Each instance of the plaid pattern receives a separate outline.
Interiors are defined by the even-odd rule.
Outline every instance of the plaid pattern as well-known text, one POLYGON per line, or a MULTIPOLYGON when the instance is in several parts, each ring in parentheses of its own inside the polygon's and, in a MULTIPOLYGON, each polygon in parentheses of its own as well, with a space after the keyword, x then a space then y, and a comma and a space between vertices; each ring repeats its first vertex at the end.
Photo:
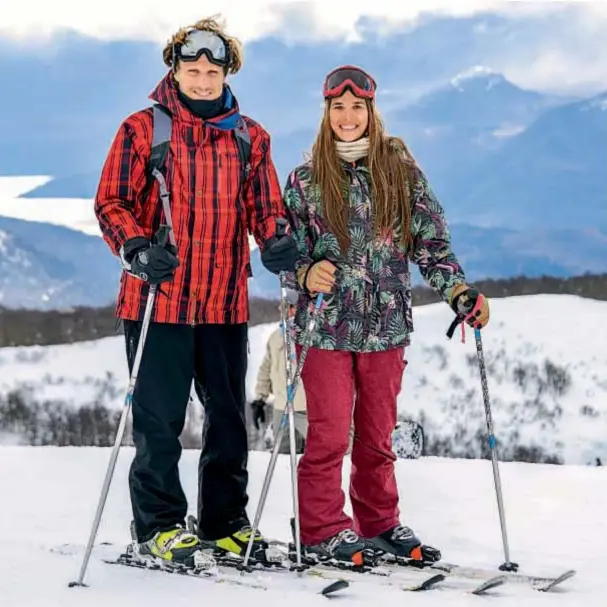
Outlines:
MULTIPOLYGON (((229 89, 225 114, 205 122, 193 115, 179 100, 171 77, 168 73, 149 97, 168 108, 173 117, 173 134, 165 165, 165 177, 171 197, 171 209, 180 265, 172 282, 163 284, 157 296, 152 320, 156 322, 197 324, 204 323, 239 323, 248 321, 248 279, 251 275, 248 231, 252 233, 260 246, 273 235, 276 217, 284 215, 280 184, 271 158, 269 134, 256 122, 245 116, 251 138, 250 175, 239 196, 242 169, 234 131, 239 108, 229 89)), ((116 256, 127 239, 137 236, 152 237, 164 219, 156 182, 143 200, 142 191, 147 181, 146 167, 150 157, 152 134, 152 112, 149 107, 127 117, 118 130, 103 167, 94 207, 104 239, 116 256)), ((116 310, 117 317, 140 321, 143 317, 149 285, 123 271, 116 310)))

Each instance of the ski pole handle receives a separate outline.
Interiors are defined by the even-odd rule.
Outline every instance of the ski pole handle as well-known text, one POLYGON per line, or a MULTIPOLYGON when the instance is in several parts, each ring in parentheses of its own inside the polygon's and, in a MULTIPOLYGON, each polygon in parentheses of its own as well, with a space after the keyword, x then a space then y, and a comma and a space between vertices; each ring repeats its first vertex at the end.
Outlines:
POLYGON ((483 327, 478 323, 474 324, 474 320, 480 316, 482 312, 482 307, 485 300, 484 296, 475 289, 472 288, 462 294, 465 298, 458 300, 456 306, 457 310, 455 318, 449 327, 446 334, 450 340, 453 336, 454 332, 458 325, 462 324, 462 342, 465 342, 464 323, 470 324, 477 332, 483 327))

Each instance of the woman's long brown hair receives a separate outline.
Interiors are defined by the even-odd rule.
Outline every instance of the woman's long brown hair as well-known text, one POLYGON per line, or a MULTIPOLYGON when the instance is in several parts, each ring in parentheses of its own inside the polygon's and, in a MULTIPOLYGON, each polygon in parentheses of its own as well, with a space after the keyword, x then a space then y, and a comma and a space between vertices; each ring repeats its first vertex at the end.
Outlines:
MULTIPOLYGON (((371 177, 371 193, 374 212, 374 237, 384 236, 392 232, 402 245, 408 249, 411 242, 411 191, 414 181, 415 162, 403 140, 397 137, 387 136, 382 120, 371 101, 366 100, 369 117, 368 129, 369 147, 367 162, 371 177)), ((330 99, 325 102, 325 110, 318 134, 312 148, 312 177, 314 185, 319 188, 321 195, 323 214, 328 226, 337 238, 342 252, 346 252, 350 244, 348 225, 349 214, 348 189, 345 171, 337 154, 334 135, 330 125, 329 115, 330 99)))

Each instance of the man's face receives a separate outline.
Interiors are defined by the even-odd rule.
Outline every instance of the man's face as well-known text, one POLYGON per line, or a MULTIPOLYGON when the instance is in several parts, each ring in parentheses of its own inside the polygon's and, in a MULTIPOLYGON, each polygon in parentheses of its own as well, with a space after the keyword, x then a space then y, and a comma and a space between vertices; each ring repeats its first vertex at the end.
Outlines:
POLYGON ((181 92, 191 99, 200 100, 213 100, 217 99, 222 95, 224 82, 226 78, 222 67, 216 65, 210 62, 204 54, 199 59, 193 62, 188 62, 179 60, 174 76, 175 79, 181 92))

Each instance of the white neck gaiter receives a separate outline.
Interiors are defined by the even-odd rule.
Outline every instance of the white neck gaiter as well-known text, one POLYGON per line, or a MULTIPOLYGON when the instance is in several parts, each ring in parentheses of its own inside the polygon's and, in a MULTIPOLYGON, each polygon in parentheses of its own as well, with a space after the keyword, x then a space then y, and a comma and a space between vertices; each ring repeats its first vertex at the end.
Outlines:
POLYGON ((348 162, 354 162, 367 155, 369 148, 369 137, 364 137, 352 142, 335 141, 337 152, 339 157, 348 162))

